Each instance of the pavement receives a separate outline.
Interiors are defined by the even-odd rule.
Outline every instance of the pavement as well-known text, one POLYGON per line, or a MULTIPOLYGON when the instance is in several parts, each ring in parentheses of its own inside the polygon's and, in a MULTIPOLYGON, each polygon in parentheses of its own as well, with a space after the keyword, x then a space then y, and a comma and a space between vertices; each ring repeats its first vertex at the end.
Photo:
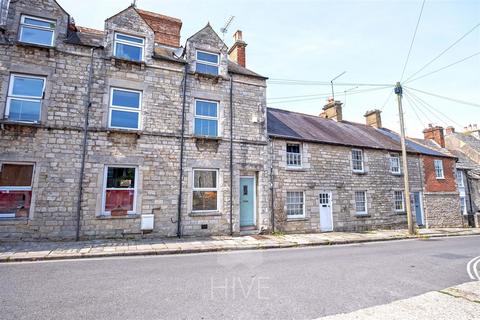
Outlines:
MULTIPOLYGON (((338 314, 346 314, 367 308, 378 306, 459 285, 471 280, 467 268, 480 268, 468 262, 480 255, 480 236, 428 238, 399 241, 375 242, 333 246, 323 246, 269 250, 251 250, 212 252, 193 254, 160 255, 4 263, 0 263, 0 300, 2 320, 17 319, 71 319, 213 319, 311 319, 338 314)), ((450 319, 460 319, 453 315, 450 319)))
POLYGON ((345 244, 418 238, 424 238, 473 235, 480 235, 480 228, 438 228, 436 229, 418 229, 416 235, 409 235, 407 230, 381 230, 356 233, 338 232, 306 234, 264 235, 256 235, 235 237, 225 236, 215 236, 204 238, 181 238, 126 240, 105 240, 83 241, 76 242, 72 241, 52 242, 40 241, 30 242, 26 241, 6 242, 0 242, 0 262, 13 262, 67 259, 122 256, 149 255, 158 255, 240 250, 266 249, 345 244))
POLYGON ((319 320, 368 320, 372 319, 381 320, 401 320, 408 319, 441 320, 475 320, 480 318, 480 281, 477 281, 465 283, 460 285, 441 290, 429 292, 425 294, 379 306, 372 307, 345 314, 341 314, 319 318, 319 320))

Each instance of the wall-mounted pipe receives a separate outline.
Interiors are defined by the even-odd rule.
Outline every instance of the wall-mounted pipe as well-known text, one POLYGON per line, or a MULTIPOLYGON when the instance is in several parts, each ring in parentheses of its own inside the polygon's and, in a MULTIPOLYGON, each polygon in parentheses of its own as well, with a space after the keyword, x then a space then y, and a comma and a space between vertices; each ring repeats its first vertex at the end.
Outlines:
POLYGON ((186 94, 187 82, 188 68, 188 64, 185 64, 183 84, 182 92, 183 90, 182 105, 182 111, 181 130, 180 153, 180 157, 179 180, 179 189, 177 213, 177 237, 182 237, 181 221, 182 203, 183 181, 183 171, 185 134, 185 125, 186 103, 186 94))
POLYGON ((234 189, 233 183, 234 179, 233 178, 233 127, 234 129, 233 123, 234 119, 233 112, 233 79, 231 73, 230 75, 230 162, 229 166, 230 176, 230 235, 233 235, 233 187, 234 189))
POLYGON ((85 168, 85 163, 87 150, 88 138, 89 115, 91 106, 92 105, 91 98, 91 89, 93 77, 94 67, 94 54, 95 50, 102 47, 93 47, 91 49, 90 64, 88 78, 85 108, 85 114, 83 132, 81 163, 78 185, 79 190, 78 195, 76 215, 76 241, 80 241, 81 217, 81 208, 83 196, 83 183, 85 168))
POLYGON ((269 138, 270 146, 270 153, 269 151, 270 157, 270 179, 271 199, 271 218, 272 232, 275 232, 275 221, 274 200, 274 178, 273 165, 274 157, 273 159, 274 149, 274 138, 272 137, 273 138, 269 138))

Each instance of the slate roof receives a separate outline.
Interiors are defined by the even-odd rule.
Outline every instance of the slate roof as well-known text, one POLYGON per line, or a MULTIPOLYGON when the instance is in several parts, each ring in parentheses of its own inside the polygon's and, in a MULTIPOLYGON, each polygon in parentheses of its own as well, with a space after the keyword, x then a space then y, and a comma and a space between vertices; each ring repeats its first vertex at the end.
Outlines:
MULTIPOLYGON (((401 152, 400 138, 396 133, 388 129, 379 129, 362 124, 346 121, 338 122, 334 120, 321 118, 322 117, 283 110, 281 109, 267 108, 267 131, 270 136, 300 141, 304 141, 346 146, 385 150, 401 152)), ((417 153, 443 157, 449 157, 449 155, 433 150, 414 141, 408 139, 407 146, 407 151, 411 153, 417 153)))

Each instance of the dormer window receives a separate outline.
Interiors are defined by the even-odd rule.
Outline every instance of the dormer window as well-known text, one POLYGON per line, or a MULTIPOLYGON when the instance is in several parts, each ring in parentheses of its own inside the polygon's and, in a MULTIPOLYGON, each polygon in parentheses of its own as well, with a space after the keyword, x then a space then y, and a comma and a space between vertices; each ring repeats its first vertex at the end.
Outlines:
POLYGON ((197 50, 196 53, 196 72, 201 73, 214 75, 218 75, 219 73, 219 54, 211 53, 197 50))
POLYGON ((46 46, 53 46, 55 25, 55 21, 46 19, 39 18, 28 16, 22 16, 21 19, 19 41, 26 43, 28 43, 46 46))
POLYGON ((143 61, 144 57, 144 49, 145 39, 143 38, 127 35, 119 33, 115 33, 114 50, 114 55, 119 58, 128 60, 137 61, 143 61))

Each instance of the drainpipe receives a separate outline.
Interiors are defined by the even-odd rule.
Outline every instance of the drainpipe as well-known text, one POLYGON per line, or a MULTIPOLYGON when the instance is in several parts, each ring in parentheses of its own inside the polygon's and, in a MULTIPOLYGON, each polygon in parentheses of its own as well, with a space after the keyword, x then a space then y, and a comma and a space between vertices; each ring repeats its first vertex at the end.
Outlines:
POLYGON ((472 200, 471 193, 471 182, 468 173, 468 171, 465 171, 466 183, 467 190, 466 191, 466 196, 468 197, 469 207, 470 211, 466 213, 468 214, 469 213, 473 215, 474 213, 472 200))
POLYGON ((91 101, 91 89, 94 67, 94 50, 102 47, 93 47, 91 49, 90 64, 88 77, 87 90, 87 96, 85 110, 85 115, 83 131, 82 153, 81 158, 81 165, 78 184, 79 190, 77 205, 76 220, 76 241, 80 240, 81 205, 83 197, 83 181, 85 169, 85 164, 87 149, 88 140, 88 136, 89 114, 92 102, 91 101))
POLYGON ((231 73, 230 76, 230 164, 229 168, 230 172, 230 235, 233 236, 233 119, 234 121, 233 112, 233 79, 231 73))
POLYGON ((188 64, 185 64, 183 84, 182 92, 183 90, 182 107, 182 111, 181 134, 180 164, 179 175, 179 186, 178 205, 177 228, 177 238, 181 238, 182 234, 181 233, 181 211, 182 203, 183 181, 183 169, 184 147, 185 124, 186 92, 187 82, 188 68, 188 64))
POLYGON ((275 223, 274 202, 274 184, 273 163, 274 158, 273 160, 274 141, 273 137, 269 139, 271 145, 270 152, 270 179, 271 199, 271 215, 272 223, 271 221, 272 227, 272 232, 275 232, 275 223))

